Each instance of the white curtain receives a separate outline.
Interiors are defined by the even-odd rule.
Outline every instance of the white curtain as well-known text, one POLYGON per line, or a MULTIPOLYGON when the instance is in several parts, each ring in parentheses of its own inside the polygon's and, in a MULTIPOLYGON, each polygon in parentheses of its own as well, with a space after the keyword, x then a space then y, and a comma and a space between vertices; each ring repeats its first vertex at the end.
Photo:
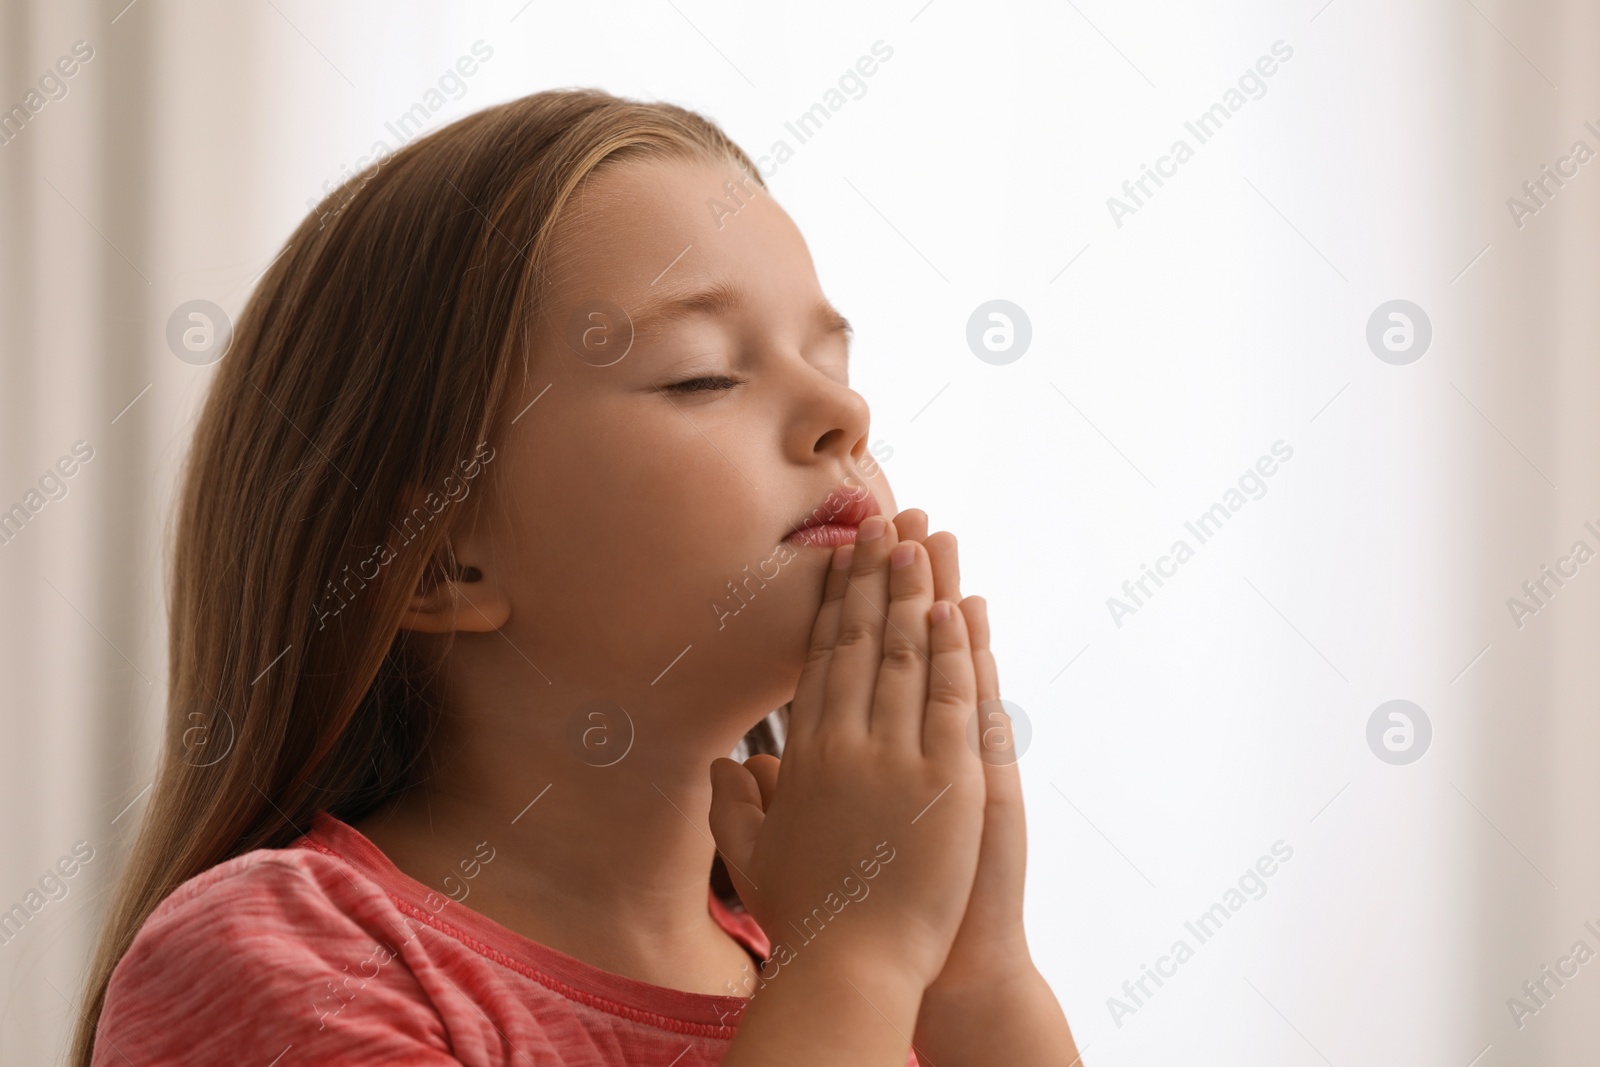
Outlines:
POLYGON ((1576 0, 1387 5, 1370 0, 978 6, 947 0, 770 11, 710 0, 567 7, 507 0, 462 9, 374 3, 8 0, 0 16, 0 326, 0 556, 0 1061, 44 1064, 61 1055, 105 889, 148 794, 166 688, 164 595, 172 490, 212 370, 177 358, 166 337, 174 310, 202 298, 234 315, 311 201, 373 150, 418 132, 395 126, 478 41, 494 54, 426 113, 423 129, 541 87, 582 84, 701 108, 757 156, 791 142, 770 183, 809 240, 824 287, 859 327, 853 382, 874 406, 873 446, 901 497, 962 537, 966 587, 990 597, 1006 696, 1027 712, 1031 939, 1090 1063, 1493 1064, 1575 1063, 1600 1040, 1600 963, 1577 962, 1576 942, 1600 953, 1600 720, 1596 716, 1600 563, 1573 555, 1578 540, 1600 553, 1596 236, 1600 222, 1600 144, 1599 14, 1576 0), (1004 365, 974 357, 967 319, 993 298, 1020 306, 1032 322, 1029 350, 1004 365), (1382 347, 1422 321, 1374 313, 1396 299, 1422 310, 1432 335, 1418 359, 1382 347), (833 108, 827 93, 880 41, 893 54, 833 108), (786 125, 822 101, 831 117, 801 144, 786 125))

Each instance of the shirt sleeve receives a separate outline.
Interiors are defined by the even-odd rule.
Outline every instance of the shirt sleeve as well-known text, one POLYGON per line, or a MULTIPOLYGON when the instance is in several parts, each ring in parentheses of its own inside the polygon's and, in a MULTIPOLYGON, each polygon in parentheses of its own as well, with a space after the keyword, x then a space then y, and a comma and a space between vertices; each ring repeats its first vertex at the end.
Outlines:
POLYGON ((398 952, 405 929, 385 929, 372 887, 360 886, 342 871, 312 869, 317 860, 311 853, 285 850, 238 868, 180 899, 163 903, 141 929, 110 979, 92 1059, 94 1067, 229 1063, 293 1065, 375 1062, 413 1067, 457 1066, 442 1019, 398 952))

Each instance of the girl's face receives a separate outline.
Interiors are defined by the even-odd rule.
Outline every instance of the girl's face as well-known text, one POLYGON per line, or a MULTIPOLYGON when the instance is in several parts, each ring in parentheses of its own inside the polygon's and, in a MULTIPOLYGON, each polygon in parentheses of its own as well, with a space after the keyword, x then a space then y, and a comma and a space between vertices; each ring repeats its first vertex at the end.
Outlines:
MULTIPOLYGON (((594 175, 556 222, 546 304, 524 382, 499 419, 501 447, 490 466, 500 506, 488 508, 457 556, 482 568, 487 585, 510 609, 501 631, 538 670, 511 654, 515 686, 538 686, 556 701, 616 700, 629 714, 640 737, 669 738, 679 715, 725 723, 728 744, 794 692, 820 599, 832 548, 784 540, 841 485, 867 490, 885 517, 897 510, 886 480, 868 452, 869 406, 848 384, 848 327, 823 297, 805 242, 786 212, 732 164, 652 159, 617 164, 594 175)), ((500 638, 485 634, 486 646, 507 653, 500 638)))

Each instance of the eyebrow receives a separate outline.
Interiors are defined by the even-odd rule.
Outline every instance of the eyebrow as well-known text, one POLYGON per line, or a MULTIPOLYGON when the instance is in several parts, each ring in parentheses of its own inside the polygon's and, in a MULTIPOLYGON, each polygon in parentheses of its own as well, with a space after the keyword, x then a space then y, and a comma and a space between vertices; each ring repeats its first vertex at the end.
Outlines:
MULTIPOLYGON (((629 313, 635 337, 652 334, 669 325, 700 315, 716 317, 738 310, 748 304, 744 290, 726 281, 718 281, 698 289, 668 294, 648 300, 629 313)), ((811 311, 812 320, 827 333, 842 333, 847 337, 853 336, 854 330, 848 320, 825 298, 819 297, 811 311)))

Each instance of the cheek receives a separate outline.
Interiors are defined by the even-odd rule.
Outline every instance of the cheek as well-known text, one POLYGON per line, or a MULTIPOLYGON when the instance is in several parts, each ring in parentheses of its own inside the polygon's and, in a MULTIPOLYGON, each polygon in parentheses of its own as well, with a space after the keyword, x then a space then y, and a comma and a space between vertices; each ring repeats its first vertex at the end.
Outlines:
POLYGON ((514 607, 533 606, 520 612, 523 629, 536 631, 540 643, 607 650, 608 655, 660 657, 661 643, 714 616, 710 605, 747 562, 754 566, 773 551, 769 545, 752 554, 746 546, 760 538, 752 500, 755 490, 697 434, 698 446, 666 437, 651 444, 616 438, 590 443, 577 454, 567 445, 569 461, 536 469, 525 466, 510 491, 509 525, 500 547, 511 561, 514 607))
MULTIPOLYGON (((503 487, 506 520, 493 537, 511 588, 513 609, 508 636, 537 660, 542 656, 570 678, 583 675, 620 697, 630 686, 642 694, 669 665, 676 686, 777 706, 787 699, 802 668, 821 597, 830 554, 820 549, 777 545, 794 501, 777 502, 788 486, 782 460, 759 435, 730 434, 705 415, 667 409, 617 412, 601 404, 537 426, 537 431, 508 445, 503 487), (593 427, 613 428, 598 437, 593 427)), ((868 481, 887 510, 891 497, 880 471, 868 481)))

